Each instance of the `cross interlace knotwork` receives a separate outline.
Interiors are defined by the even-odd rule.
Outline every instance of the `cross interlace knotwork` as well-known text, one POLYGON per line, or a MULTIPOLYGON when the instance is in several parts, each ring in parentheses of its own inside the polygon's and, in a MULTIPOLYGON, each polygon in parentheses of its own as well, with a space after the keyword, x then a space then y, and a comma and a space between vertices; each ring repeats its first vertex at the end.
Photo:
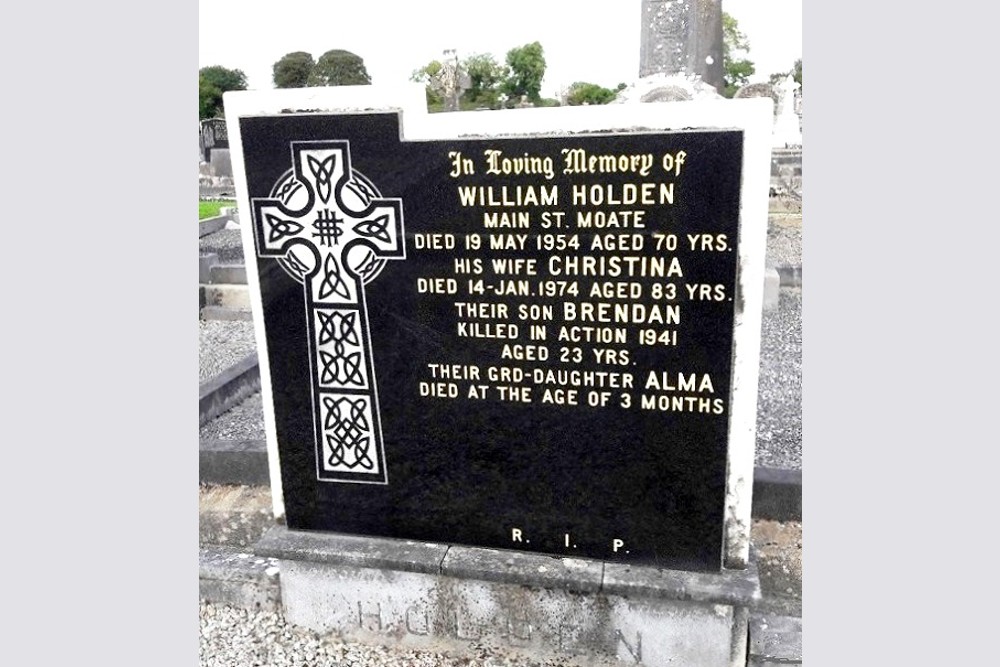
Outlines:
POLYGON ((280 259, 288 272, 303 283, 306 300, 313 381, 313 408, 319 479, 329 481, 387 483, 364 288, 388 259, 405 259, 401 200, 382 198, 372 184, 352 170, 348 141, 316 142, 291 142, 292 169, 276 181, 269 197, 252 199, 255 236, 258 256, 280 259), (306 254, 297 254, 295 248, 302 248, 306 254))
POLYGON ((315 238, 318 238, 321 244, 326 246, 339 244, 339 239, 344 233, 341 227, 343 220, 335 216, 331 210, 320 210, 317 218, 312 225, 316 232, 311 235, 315 238))
POLYGON ((351 397, 324 397, 323 406, 327 411, 324 423, 328 448, 327 464, 333 467, 345 467, 352 470, 359 468, 366 471, 372 471, 376 462, 371 458, 370 427, 366 417, 366 405, 364 399, 355 399, 351 397))

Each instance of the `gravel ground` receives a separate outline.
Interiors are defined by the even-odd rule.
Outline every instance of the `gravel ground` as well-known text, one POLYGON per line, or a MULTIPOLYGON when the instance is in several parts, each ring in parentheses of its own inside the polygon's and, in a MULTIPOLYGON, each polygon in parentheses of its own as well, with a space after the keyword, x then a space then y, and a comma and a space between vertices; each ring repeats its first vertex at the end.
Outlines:
POLYGON ((237 363, 256 350, 253 322, 244 321, 229 321, 199 320, 199 345, 200 367, 199 382, 204 382, 237 363))
POLYGON ((436 652, 393 649, 344 643, 331 639, 321 639, 311 632, 289 625, 279 613, 267 611, 249 611, 229 606, 200 602, 200 667, 232 667, 236 666, 299 667, 382 667, 400 665, 410 667, 555 667, 563 661, 542 661, 504 654, 492 648, 477 649, 475 657, 455 657, 436 652))
POLYGON ((771 215, 769 219, 766 254, 766 266, 770 267, 783 266, 802 266, 802 216, 778 215, 771 215))
POLYGON ((262 408, 262 397, 260 393, 256 393, 205 425, 200 430, 200 439, 242 440, 265 440, 265 433, 262 408))
POLYGON ((802 391, 801 358, 802 336, 802 294, 800 288, 782 288, 779 293, 779 306, 763 313, 758 401, 756 465, 776 468, 801 469, 802 443, 801 397, 802 391))
POLYGON ((223 264, 244 264, 244 257, 241 233, 239 229, 230 229, 226 228, 213 233, 199 239, 200 253, 202 255, 213 253, 217 254, 219 262, 223 264))

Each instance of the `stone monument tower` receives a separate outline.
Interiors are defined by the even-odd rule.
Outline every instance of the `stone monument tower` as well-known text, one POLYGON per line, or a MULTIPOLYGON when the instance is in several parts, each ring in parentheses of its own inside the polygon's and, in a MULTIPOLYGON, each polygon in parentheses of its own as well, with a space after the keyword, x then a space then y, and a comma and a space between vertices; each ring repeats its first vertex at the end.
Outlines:
POLYGON ((723 88, 723 41, 721 0, 641 0, 641 17, 639 79, 619 94, 616 102, 651 102, 706 98, 718 98, 723 88))
POLYGON ((686 74, 699 76, 703 81, 721 91, 723 87, 723 45, 721 0, 642 0, 641 17, 642 22, 639 77, 657 74, 686 74))

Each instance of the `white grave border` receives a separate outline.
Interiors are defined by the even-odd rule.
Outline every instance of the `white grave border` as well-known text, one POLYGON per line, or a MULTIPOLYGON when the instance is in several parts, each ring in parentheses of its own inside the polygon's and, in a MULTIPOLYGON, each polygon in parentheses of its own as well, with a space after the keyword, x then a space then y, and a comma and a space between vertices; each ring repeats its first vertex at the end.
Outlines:
MULTIPOLYGON (((736 281, 738 298, 735 315, 724 521, 723 566, 729 569, 745 569, 749 564, 749 554, 759 366, 760 334, 762 316, 773 106, 769 99, 760 98, 672 102, 668 104, 639 104, 588 106, 428 114, 423 85, 410 83, 396 86, 347 86, 224 93, 224 101, 238 210, 250 211, 239 122, 239 118, 297 113, 331 113, 400 112, 400 141, 442 140, 466 138, 553 136, 581 134, 706 130, 738 130, 743 132, 743 162, 741 173, 738 267, 736 281)), ((241 225, 258 353, 260 360, 261 387, 274 518, 283 518, 284 508, 267 347, 252 225, 241 225)))

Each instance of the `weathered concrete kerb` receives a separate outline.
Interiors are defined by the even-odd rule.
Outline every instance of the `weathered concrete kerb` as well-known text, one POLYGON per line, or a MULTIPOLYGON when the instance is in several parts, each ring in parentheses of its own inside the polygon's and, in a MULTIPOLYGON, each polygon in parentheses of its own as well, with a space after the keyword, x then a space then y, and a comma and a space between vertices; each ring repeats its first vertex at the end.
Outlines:
POLYGON ((203 219, 199 221, 199 238, 203 237, 223 229, 231 222, 238 222, 238 218, 235 207, 224 207, 220 209, 220 214, 214 217, 203 219))
POLYGON ((538 657, 555 656, 568 665, 630 664, 734 667, 746 664, 749 611, 761 598, 756 563, 746 570, 698 573, 469 547, 292 531, 280 526, 271 529, 254 547, 256 556, 275 559, 280 569, 280 595, 286 619, 293 624, 351 641, 409 648, 466 651, 485 644, 538 657))
POLYGON ((202 484, 226 485, 231 484, 255 486, 269 486, 269 480, 266 441, 258 439, 244 440, 229 440, 214 438, 202 438, 200 442, 199 455, 199 479, 202 484))
POLYGON ((258 360, 256 353, 252 353, 241 361, 227 369, 217 376, 201 384, 199 390, 199 426, 204 425, 239 403, 249 396, 260 390, 260 380, 258 360))
POLYGON ((236 547, 213 545, 201 547, 199 557, 199 598, 218 604, 226 604, 242 608, 280 610, 280 592, 278 582, 278 568, 275 561, 254 556, 236 547))
MULTIPOLYGON (((300 533, 292 544, 302 564, 311 562, 364 570, 433 575, 476 582, 503 584, 550 601, 554 594, 545 591, 546 585, 557 591, 555 599, 581 599, 609 592, 638 601, 653 596, 660 589, 665 596, 703 600, 707 592, 698 575, 665 578, 642 567, 650 577, 643 577, 632 567, 579 559, 556 569, 559 560, 538 555, 393 540, 377 540, 341 535, 333 542, 300 533), (542 581, 538 566, 545 567, 550 577, 542 581)), ((435 617, 426 609, 405 607, 393 626, 392 606, 370 598, 350 598, 337 588, 329 599, 350 609, 341 613, 369 635, 365 642, 331 632, 320 633, 333 653, 359 655, 387 644, 398 647, 386 657, 362 664, 458 664, 473 651, 479 663, 487 656, 497 656, 502 664, 538 666, 542 654, 530 644, 547 627, 554 645, 582 651, 584 639, 576 633, 582 622, 572 615, 573 608, 562 607, 569 617, 554 629, 526 616, 515 595, 503 599, 505 615, 483 619, 498 625, 492 633, 481 630, 466 607, 449 608, 437 619, 444 632, 461 637, 438 640, 427 631, 435 617), (380 622, 383 633, 402 627, 403 633, 386 641, 378 631, 380 622), (434 653, 412 654, 402 649, 411 644, 434 653), (424 656, 416 663, 404 661, 415 655, 424 656)), ((254 544, 276 524, 270 512, 270 494, 267 487, 203 486, 200 493, 200 598, 208 603, 256 613, 275 612, 284 624, 280 580, 287 575, 281 561, 268 555, 269 534, 260 550, 254 544)), ((750 610, 747 667, 771 667, 802 663, 801 586, 801 526, 771 522, 755 522, 753 538, 762 599, 750 610)), ((637 664, 624 645, 625 660, 557 651, 549 665, 599 664, 637 664)), ((612 638, 638 652, 638 636, 618 627, 612 638)), ((217 632, 233 634, 233 641, 250 642, 243 628, 231 627, 217 632)), ((294 631, 283 640, 285 651, 292 651, 302 643, 294 631)), ((640 628, 643 655, 649 660, 649 628, 640 628)), ((395 584, 381 578, 383 594, 395 596, 395 584)), ((609 608, 591 604, 583 607, 611 618, 609 608)), ((262 649, 274 639, 262 636, 251 641, 262 649)), ((315 665, 342 664, 332 658, 315 665)), ((460 593, 448 599, 462 600, 460 593)))

